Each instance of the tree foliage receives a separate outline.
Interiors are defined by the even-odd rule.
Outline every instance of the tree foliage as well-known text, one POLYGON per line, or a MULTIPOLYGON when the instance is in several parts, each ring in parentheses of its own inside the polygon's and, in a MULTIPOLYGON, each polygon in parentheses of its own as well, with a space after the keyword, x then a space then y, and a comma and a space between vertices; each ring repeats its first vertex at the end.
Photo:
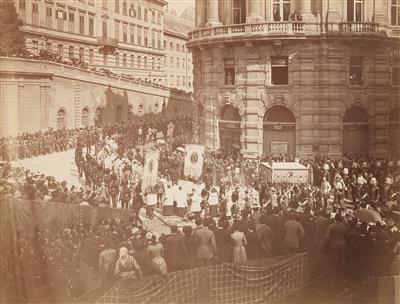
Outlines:
POLYGON ((0 55, 5 56, 11 56, 17 54, 26 52, 25 45, 25 35, 20 29, 23 24, 22 20, 18 16, 16 9, 12 0, 0 0, 0 55))

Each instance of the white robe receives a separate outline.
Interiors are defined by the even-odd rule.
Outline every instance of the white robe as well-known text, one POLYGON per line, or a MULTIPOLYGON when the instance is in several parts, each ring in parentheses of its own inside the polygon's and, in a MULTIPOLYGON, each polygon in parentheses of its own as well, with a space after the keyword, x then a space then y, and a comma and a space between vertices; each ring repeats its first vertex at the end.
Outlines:
POLYGON ((176 194, 176 198, 177 208, 183 208, 187 207, 187 195, 185 191, 183 190, 178 190, 176 194))

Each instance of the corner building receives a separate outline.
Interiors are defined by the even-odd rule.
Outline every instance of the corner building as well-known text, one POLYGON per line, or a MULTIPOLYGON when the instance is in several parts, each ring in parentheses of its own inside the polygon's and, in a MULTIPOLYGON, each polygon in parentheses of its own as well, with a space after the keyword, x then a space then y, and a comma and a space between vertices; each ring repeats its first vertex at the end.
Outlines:
POLYGON ((285 152, 306 157, 322 153, 334 158, 347 155, 374 153, 379 156, 390 154, 400 157, 400 127, 399 123, 400 97, 400 0, 350 0, 336 1, 314 0, 196 0, 196 29, 189 34, 188 48, 192 50, 194 69, 194 95, 202 142, 210 149, 227 148, 237 144, 246 157, 255 157, 263 153, 285 152))

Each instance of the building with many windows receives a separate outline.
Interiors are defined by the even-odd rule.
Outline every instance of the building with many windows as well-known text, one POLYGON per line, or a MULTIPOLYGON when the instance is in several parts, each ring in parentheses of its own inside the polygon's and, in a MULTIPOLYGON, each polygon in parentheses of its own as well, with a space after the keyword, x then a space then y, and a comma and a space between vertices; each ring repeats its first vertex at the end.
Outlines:
POLYGON ((194 67, 194 95, 200 126, 201 139, 210 149, 225 148, 238 144, 245 156, 254 157, 263 153, 280 153, 299 154, 302 158, 323 153, 337 158, 345 154, 365 154, 372 152, 381 156, 389 153, 400 157, 400 126, 399 122, 400 98, 400 0, 345 0, 341 1, 309 0, 196 0, 196 29, 189 34, 188 48, 192 51, 194 67))
POLYGON ((192 55, 186 46, 188 38, 188 33, 194 29, 194 20, 192 22, 178 17, 175 12, 166 12, 164 19, 164 48, 166 53, 165 57, 166 85, 190 92, 193 90, 192 82, 193 80, 193 72, 192 55))
POLYGON ((133 75, 140 79, 163 83, 165 75, 164 67, 163 30, 163 9, 166 4, 165 0, 143 0, 139 1, 129 0, 15 0, 17 11, 24 24, 22 29, 26 35, 26 43, 28 50, 35 54, 39 54, 40 50, 46 50, 58 54, 65 59, 74 59, 99 68, 105 68, 117 73, 133 75))

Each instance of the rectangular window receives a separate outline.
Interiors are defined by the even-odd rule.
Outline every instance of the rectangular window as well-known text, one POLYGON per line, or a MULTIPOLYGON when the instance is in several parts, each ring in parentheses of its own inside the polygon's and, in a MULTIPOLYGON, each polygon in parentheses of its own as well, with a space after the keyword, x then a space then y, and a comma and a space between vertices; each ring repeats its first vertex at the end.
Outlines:
POLYGON ((395 65, 396 66, 392 68, 392 85, 400 85, 400 67, 397 66, 400 66, 400 61, 395 65))
POLYGON ((138 45, 142 45, 142 27, 138 27, 137 30, 137 43, 138 45))
POLYGON ((400 26, 400 0, 392 0, 391 7, 391 25, 400 26))
POLYGON ((107 9, 107 1, 109 0, 102 0, 102 7, 103 9, 107 9))
POLYGON ((119 13, 120 9, 119 8, 119 0, 115 0, 115 13, 119 13))
POLYGON ((271 84, 274 85, 287 85, 288 83, 288 57, 284 57, 280 56, 281 57, 271 57, 271 84))
POLYGON ((47 42, 46 45, 46 49, 48 52, 52 52, 52 46, 51 42, 47 42))
POLYGON ((120 59, 119 57, 119 53, 115 53, 115 66, 118 67, 119 67, 119 63, 120 59))
POLYGON ((168 48, 167 47, 167 42, 168 41, 164 40, 164 49, 168 48))
POLYGON ((290 13, 290 0, 273 0, 273 9, 272 7, 273 15, 273 21, 289 21, 290 13))
POLYGON ((156 37, 156 33, 155 30, 152 30, 152 42, 151 46, 152 48, 156 48, 156 40, 154 39, 156 39, 155 35, 156 37))
POLYGON ((34 40, 32 42, 32 50, 34 55, 37 55, 38 53, 38 41, 34 40))
POLYGON ((180 58, 177 58, 176 61, 176 67, 179 68, 180 58))
POLYGON ((144 58, 144 68, 147 69, 148 67, 148 63, 146 55, 144 58))
POLYGON ((63 57, 63 45, 62 44, 58 44, 57 51, 58 54, 62 57, 63 57))
POLYGON ((138 9, 137 16, 140 21, 142 18, 142 10, 141 6, 138 6, 138 9))
POLYGON ((85 18, 84 20, 84 15, 80 15, 79 18, 79 33, 82 35, 86 34, 85 33, 84 28, 85 18))
POLYGON ((102 37, 106 38, 107 36, 107 21, 105 18, 102 22, 102 37))
POLYGON ((141 62, 141 56, 138 56, 137 67, 140 68, 141 68, 142 63, 141 62))
POLYGON ((157 32, 157 48, 160 49, 161 49, 161 32, 157 32))
POLYGON ((155 59, 156 58, 152 57, 152 64, 151 62, 152 68, 151 66, 152 70, 155 70, 155 59))
POLYGON ((177 86, 180 86, 180 76, 177 76, 177 86))
POLYGON ((173 57, 170 57, 170 66, 173 67, 173 57))
POLYGON ((127 66, 127 54, 123 54, 123 67, 126 68, 127 66))
POLYGON ((147 47, 148 47, 148 29, 144 29, 144 46, 147 47))
POLYGON ((122 13, 125 17, 127 14, 127 2, 124 0, 123 3, 123 8, 122 13))
POLYGON ((64 31, 64 22, 66 19, 66 12, 61 10, 57 10, 56 13, 57 25, 57 29, 60 31, 64 31))
POLYGON ((89 16, 89 36, 94 36, 94 18, 93 16, 89 16))
POLYGON ((133 44, 135 43, 134 34, 134 27, 132 24, 130 27, 130 43, 133 44))
POLYGON ((38 3, 32 3, 32 24, 34 25, 38 25, 39 17, 38 7, 38 3))
POLYGON ((93 64, 94 62, 94 53, 93 49, 89 49, 89 64, 93 64))
POLYGON ((123 23, 122 28, 123 26, 123 42, 125 43, 129 42, 128 41, 127 37, 128 39, 127 28, 127 24, 123 23))
POLYGON ((157 59, 157 70, 160 70, 161 68, 161 60, 159 56, 157 59))
POLYGON ((84 48, 80 47, 79 50, 79 60, 80 62, 84 62, 84 48))
POLYGON ((69 32, 74 33, 74 14, 73 12, 69 12, 69 32))
POLYGON ((350 85, 361 85, 364 83, 363 74, 363 58, 358 56, 351 56, 350 59, 349 79, 349 81, 350 85))
POLYGON ((52 8, 50 7, 46 7, 46 27, 51 29, 52 27, 52 8))
POLYGON ((134 68, 134 55, 130 55, 131 61, 131 68, 134 68))
POLYGON ((69 58, 71 61, 74 57, 74 46, 69 46, 69 58))
POLYGON ((119 21, 115 21, 115 40, 116 38, 119 42, 120 36, 120 23, 119 21))
MULTIPOLYGON (((359 22, 363 20, 363 0, 347 0, 347 18, 349 22, 359 22)), ((393 1, 395 0, 391 0, 393 1)))
POLYGON ((173 50, 173 42, 170 42, 170 50, 173 50))
POLYGON ((148 22, 148 9, 146 8, 144 8, 143 17, 144 21, 147 22, 148 22))
POLYGON ((156 14, 154 10, 151 11, 152 15, 152 23, 156 23, 156 14))
POLYGON ((26 1, 24 0, 19 0, 19 14, 18 12, 20 19, 21 17, 21 20, 25 22, 26 16, 25 17, 26 11, 26 1))
POLYGON ((234 24, 238 24, 245 23, 246 21, 246 1, 238 0, 233 0, 233 22, 234 24))
POLYGON ((106 66, 108 65, 108 58, 107 53, 103 53, 103 65, 106 66))
POLYGON ((157 15, 157 23, 160 24, 161 24, 161 12, 158 12, 157 15))

